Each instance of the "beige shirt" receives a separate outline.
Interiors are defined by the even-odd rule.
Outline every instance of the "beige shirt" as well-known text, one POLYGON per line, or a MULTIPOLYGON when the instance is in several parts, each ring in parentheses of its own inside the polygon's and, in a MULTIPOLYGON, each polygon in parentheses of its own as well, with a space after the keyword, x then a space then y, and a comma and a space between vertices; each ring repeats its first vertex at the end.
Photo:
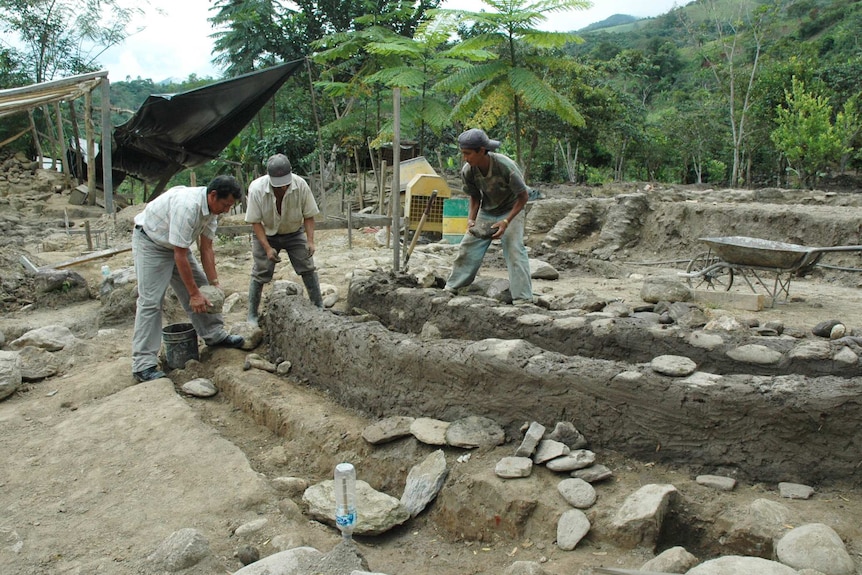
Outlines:
POLYGON ((275 194, 270 184, 269 176, 265 175, 253 181, 248 188, 248 204, 245 219, 246 223, 261 223, 267 236, 295 233, 301 229, 305 218, 311 218, 319 213, 318 207, 308 184, 302 177, 292 174, 292 180, 281 203, 281 215, 279 215, 276 204, 275 194))

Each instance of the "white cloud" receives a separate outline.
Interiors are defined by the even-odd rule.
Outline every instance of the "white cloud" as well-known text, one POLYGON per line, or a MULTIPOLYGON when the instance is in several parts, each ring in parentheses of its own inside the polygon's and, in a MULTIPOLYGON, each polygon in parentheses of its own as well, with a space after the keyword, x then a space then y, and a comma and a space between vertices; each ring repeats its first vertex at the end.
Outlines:
POLYGON ((209 0, 151 0, 145 18, 132 24, 131 28, 145 26, 144 30, 129 37, 124 43, 105 52, 99 59, 103 69, 108 69, 111 81, 123 81, 128 77, 133 78, 151 79, 156 82, 169 78, 185 79, 192 74, 202 77, 218 78, 222 73, 211 64, 213 39, 209 37, 214 31, 207 19, 212 16, 209 0))
MULTIPOLYGON (((145 25, 145 30, 128 38, 124 43, 105 52, 99 60, 112 81, 124 81, 127 77, 149 79, 158 82, 168 78, 183 80, 192 74, 202 77, 220 78, 222 73, 212 65, 213 29, 207 19, 213 15, 209 10, 210 0, 150 0, 146 18, 132 26, 145 25), (156 8, 160 9, 164 14, 157 13, 156 8)), ((540 27, 547 30, 573 31, 617 14, 627 14, 640 17, 649 17, 665 13, 677 6, 686 4, 688 0, 594 0, 592 9, 552 14, 540 27)), ((442 6, 475 11, 488 7, 479 0, 446 0, 442 6)))

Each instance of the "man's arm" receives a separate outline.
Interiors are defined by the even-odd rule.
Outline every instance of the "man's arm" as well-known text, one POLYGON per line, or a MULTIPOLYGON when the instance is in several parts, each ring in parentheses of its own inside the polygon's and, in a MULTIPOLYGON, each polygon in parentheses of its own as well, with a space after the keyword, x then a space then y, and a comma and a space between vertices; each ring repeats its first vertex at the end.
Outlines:
POLYGON ((494 239, 498 239, 504 234, 510 223, 523 209, 528 202, 529 196, 527 191, 523 190, 518 194, 509 214, 506 218, 495 223, 491 227, 497 229, 497 232, 491 237, 494 239))
POLYGON ((312 256, 315 252, 314 234, 315 226, 315 222, 313 217, 304 218, 303 223, 304 228, 307 239, 307 247, 309 252, 309 256, 312 256))
POLYGON ((263 224, 259 222, 252 223, 253 231, 257 240, 264 249, 269 260, 277 262, 278 260, 276 251, 271 247, 268 241, 263 224))
MULTIPOLYGON (((207 298, 201 293, 199 288, 195 282, 192 270, 188 258, 189 248, 183 248, 174 246, 174 259, 177 270, 190 296, 190 306, 192 310, 197 313, 205 313, 211 304, 207 298)), ((201 237, 201 256, 202 262, 206 261, 205 257, 204 240, 207 238, 201 237)), ((214 273, 214 259, 209 263, 214 273)), ((212 253, 212 243, 209 239, 209 249, 212 253)), ((208 277, 210 277, 209 272, 206 272, 208 277)), ((206 264, 204 263, 204 268, 206 271, 206 264)))

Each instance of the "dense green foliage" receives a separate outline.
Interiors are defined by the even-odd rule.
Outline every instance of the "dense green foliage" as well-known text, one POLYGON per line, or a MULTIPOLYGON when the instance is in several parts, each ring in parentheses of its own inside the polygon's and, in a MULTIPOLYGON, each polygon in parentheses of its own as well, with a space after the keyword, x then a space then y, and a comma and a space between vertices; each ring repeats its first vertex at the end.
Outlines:
MULTIPOLYGON (((862 168, 862 119, 858 110, 862 77, 862 51, 857 38, 862 25, 862 3, 851 0, 697 0, 652 19, 615 18, 575 33, 552 34, 537 29, 547 14, 581 8, 581 0, 485 0, 485 12, 437 10, 438 1, 305 0, 298 2, 217 0, 214 21, 222 26, 214 56, 230 76, 313 54, 303 72, 290 79, 275 98, 212 165, 198 168, 199 180, 225 170, 247 179, 259 174, 264 158, 276 151, 288 153, 300 174, 324 174, 327 188, 336 187, 333 174, 367 164, 368 153, 389 141, 393 132, 393 88, 400 88, 401 140, 411 142, 438 167, 457 166, 460 161, 453 139, 462 128, 479 126, 504 143, 503 151, 519 160, 532 181, 574 181, 592 183, 627 180, 744 185, 816 185, 823 176, 862 168)), ((179 86, 156 86, 149 80, 112 83, 113 122, 121 124, 149 93, 182 91, 209 81, 191 77, 179 86)), ((19 53, 0 52, 0 81, 5 87, 23 83, 17 72, 19 53)), ((0 10, 15 3, 0 1, 0 10)))

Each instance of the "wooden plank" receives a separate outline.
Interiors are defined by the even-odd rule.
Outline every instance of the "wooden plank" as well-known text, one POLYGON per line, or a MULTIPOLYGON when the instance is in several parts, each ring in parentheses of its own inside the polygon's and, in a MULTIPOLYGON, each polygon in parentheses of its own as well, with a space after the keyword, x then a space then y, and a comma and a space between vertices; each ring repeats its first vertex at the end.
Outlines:
POLYGON ((132 249, 131 244, 122 247, 107 249, 95 252, 54 265, 43 266, 37 269, 40 271, 55 269, 61 269, 83 263, 102 258, 111 256, 129 251, 132 249))
MULTIPOLYGON (((368 214, 352 213, 350 219, 350 226, 354 229, 359 229, 365 227, 383 227, 390 224, 391 220, 388 216, 384 216, 373 214, 368 214)), ((217 229, 217 235, 226 236, 232 236, 252 234, 252 225, 220 225, 217 229)), ((315 221, 315 230, 348 229, 348 219, 325 219, 327 220, 315 221)))
POLYGON ((694 295, 694 301, 698 303, 713 305, 720 307, 731 307, 737 309, 749 311, 761 311, 765 308, 767 304, 771 304, 771 298, 761 294, 706 290, 695 290, 694 295))

